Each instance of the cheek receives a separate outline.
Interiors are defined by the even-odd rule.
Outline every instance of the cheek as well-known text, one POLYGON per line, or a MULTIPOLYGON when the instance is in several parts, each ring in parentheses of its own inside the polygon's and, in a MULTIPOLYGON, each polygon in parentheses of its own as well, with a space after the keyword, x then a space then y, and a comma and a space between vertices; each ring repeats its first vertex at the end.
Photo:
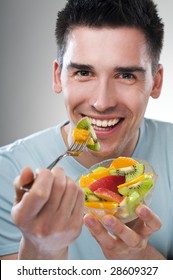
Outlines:
POLYGON ((133 106, 134 117, 137 123, 141 123, 142 120, 145 114, 146 108, 147 108, 148 100, 149 98, 145 95, 141 95, 140 98, 138 98, 137 102, 134 103, 133 106))
POLYGON ((69 106, 75 107, 79 105, 84 102, 85 102, 85 100, 89 98, 89 97, 88 93, 90 92, 87 85, 84 83, 80 83, 74 80, 71 81, 70 79, 63 83, 63 90, 64 100, 66 107, 69 106))
POLYGON ((145 111, 146 107, 147 106, 150 95, 150 91, 143 89, 140 88, 135 91, 134 90, 132 96, 129 95, 128 101, 129 103, 130 108, 135 111, 139 111, 140 112, 145 111))
POLYGON ((83 103, 84 98, 84 94, 80 94, 80 93, 77 88, 76 90, 74 87, 70 87, 70 85, 68 88, 64 88, 63 92, 64 102, 67 112, 71 119, 73 119, 73 115, 77 112, 77 108, 83 103))

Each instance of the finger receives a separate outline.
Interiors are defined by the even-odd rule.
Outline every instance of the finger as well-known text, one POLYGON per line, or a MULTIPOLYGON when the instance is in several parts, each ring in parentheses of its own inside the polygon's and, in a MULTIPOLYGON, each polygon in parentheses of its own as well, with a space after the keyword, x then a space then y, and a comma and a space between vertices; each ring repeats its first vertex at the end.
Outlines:
POLYGON ((73 215, 75 218, 78 214, 82 216, 82 219, 83 221, 84 207, 85 196, 83 191, 80 187, 78 190, 78 192, 75 204, 74 206, 72 215, 73 215))
POLYGON ((18 217, 22 219, 22 217, 29 219, 30 219, 37 215, 41 210, 49 198, 53 181, 53 177, 50 171, 42 169, 41 169, 37 172, 37 176, 36 179, 33 184, 32 187, 29 192, 24 194, 21 201, 16 205, 14 209, 18 215, 18 217))
POLYGON ((102 221, 103 223, 111 232, 113 234, 123 241, 128 247, 137 248, 143 246, 142 244, 143 240, 140 235, 123 223, 118 219, 116 217, 109 215, 105 215, 107 216, 104 216, 102 221))
POLYGON ((79 188, 77 196, 73 209, 72 214, 72 218, 75 222, 75 225, 77 221, 77 224, 81 224, 82 226, 83 220, 84 206, 84 202, 85 198, 84 193, 81 188, 80 190, 79 188))
POLYGON ((144 205, 139 205, 141 206, 137 207, 136 212, 138 216, 143 222, 139 228, 138 227, 138 232, 143 236, 147 237, 151 235, 154 232, 158 231, 161 227, 161 221, 159 217, 151 211, 148 207, 144 205))
POLYGON ((110 234, 103 226, 98 220, 95 216, 89 213, 90 214, 86 214, 83 219, 85 224, 89 230, 90 232, 97 241, 102 247, 110 248, 114 247, 115 242, 116 238, 117 237, 112 237, 110 234))
POLYGON ((62 215, 63 213, 64 218, 68 219, 72 214, 76 201, 79 189, 79 187, 74 183, 76 182, 72 181, 68 176, 67 178, 67 182, 65 191, 63 196, 61 202, 60 206, 58 210, 62 215))
POLYGON ((116 254, 123 253, 123 252, 127 254, 128 252, 128 248, 132 248, 139 249, 144 248, 146 245, 146 240, 143 240, 140 236, 130 229, 124 224, 114 217, 109 215, 105 216, 102 222, 106 228, 106 229, 98 223, 98 221, 89 214, 84 218, 85 223, 89 229, 91 233, 95 238, 105 252, 109 253, 113 250, 116 250, 116 254))
POLYGON ((49 199, 42 210, 42 215, 48 218, 51 215, 56 212, 59 207, 61 203, 62 198, 66 189, 67 181, 66 176, 63 169, 59 168, 60 167, 56 167, 52 169, 51 172, 53 174, 54 180, 52 185, 51 192, 49 198, 49 199))
POLYGON ((34 176, 33 172, 29 167, 25 167, 21 172, 21 174, 17 177, 15 179, 13 185, 14 183, 15 191, 16 191, 15 202, 14 202, 15 204, 19 202, 22 198, 24 193, 26 192, 22 190, 21 187, 22 186, 28 183, 33 180, 34 176))
POLYGON ((126 245, 122 239, 120 239, 116 234, 116 236, 106 229, 95 217, 90 214, 87 214, 84 218, 85 223, 93 236, 99 244, 103 252, 107 259, 120 259, 125 257, 125 256, 129 257, 130 248, 131 247, 126 245))

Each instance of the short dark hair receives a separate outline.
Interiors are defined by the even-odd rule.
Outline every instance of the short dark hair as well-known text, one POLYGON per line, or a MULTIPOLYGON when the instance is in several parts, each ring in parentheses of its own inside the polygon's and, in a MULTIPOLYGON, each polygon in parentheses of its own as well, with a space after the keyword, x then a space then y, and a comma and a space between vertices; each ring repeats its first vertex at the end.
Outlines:
POLYGON ((152 62, 152 69, 154 74, 156 69, 159 62, 161 52, 163 45, 164 29, 164 25, 161 18, 158 16, 157 5, 151 0, 82 0, 68 0, 64 9, 58 12, 55 32, 56 40, 58 48, 58 58, 61 68, 63 63, 63 56, 66 48, 67 38, 70 31, 74 28, 78 26, 86 26, 94 28, 107 27, 111 27, 111 28, 127 26, 128 27, 134 27, 139 29, 143 32, 145 36, 148 49, 152 62))

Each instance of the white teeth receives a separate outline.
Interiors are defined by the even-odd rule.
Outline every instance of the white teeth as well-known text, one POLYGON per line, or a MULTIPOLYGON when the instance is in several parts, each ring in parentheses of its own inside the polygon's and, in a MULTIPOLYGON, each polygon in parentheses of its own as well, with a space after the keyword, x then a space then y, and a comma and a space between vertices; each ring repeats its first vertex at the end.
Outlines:
POLYGON ((92 119, 91 122, 94 126, 96 124, 96 120, 94 119, 92 119))
POLYGON ((103 122, 102 120, 101 126, 103 127, 107 127, 108 125, 108 123, 105 119, 103 122))
POLYGON ((102 126, 102 121, 100 120, 96 120, 96 125, 98 126, 102 126))
POLYGON ((96 125, 95 126, 104 128, 113 126, 119 122, 121 120, 119 119, 106 120, 102 120, 94 119, 90 118, 91 122, 92 125, 96 125))
POLYGON ((109 120, 108 122, 108 126, 112 126, 112 120, 109 120))

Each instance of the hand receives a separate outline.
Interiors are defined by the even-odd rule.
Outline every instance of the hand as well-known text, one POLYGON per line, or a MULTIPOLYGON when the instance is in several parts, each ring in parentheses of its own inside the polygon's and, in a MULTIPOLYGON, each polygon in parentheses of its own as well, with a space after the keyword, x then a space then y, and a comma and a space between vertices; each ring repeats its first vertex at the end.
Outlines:
POLYGON ((12 217, 17 226, 19 227, 23 234, 23 236, 20 249, 19 258, 26 259, 62 259, 67 258, 67 249, 69 244, 79 236, 82 226, 83 218, 84 193, 70 178, 65 176, 63 169, 56 167, 50 171, 46 169, 41 169, 37 172, 36 179, 28 193, 21 190, 21 186, 26 184, 32 180, 34 176, 30 168, 25 168, 21 173, 19 177, 17 177, 14 183, 16 191, 16 196, 14 205, 12 209, 12 217))
POLYGON ((99 244, 104 254, 107 259, 121 260, 126 259, 164 259, 163 256, 148 244, 148 239, 155 231, 159 230, 161 226, 161 222, 159 218, 146 206, 143 205, 138 207, 136 211, 139 218, 128 224, 124 224, 114 216, 107 215, 102 218, 102 223, 98 221, 95 217, 88 213, 84 218, 84 222, 89 229, 91 233, 96 240, 99 244), (104 226, 106 226, 112 233, 108 232, 104 226))

